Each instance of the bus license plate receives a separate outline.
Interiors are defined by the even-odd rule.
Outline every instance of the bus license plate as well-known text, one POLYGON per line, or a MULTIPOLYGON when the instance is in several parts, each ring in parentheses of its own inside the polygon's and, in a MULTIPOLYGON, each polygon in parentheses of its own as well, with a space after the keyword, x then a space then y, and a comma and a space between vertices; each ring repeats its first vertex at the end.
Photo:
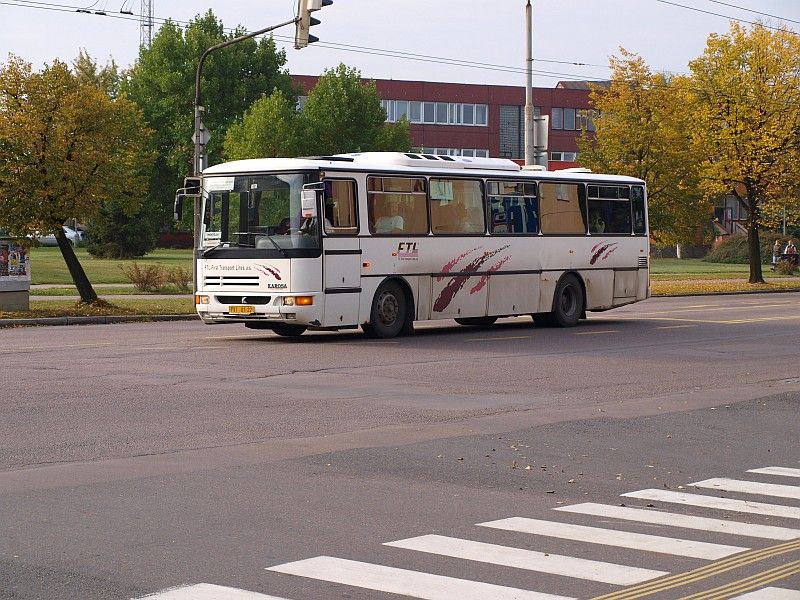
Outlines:
POLYGON ((255 306, 249 305, 244 305, 240 306, 229 306, 229 314, 253 314, 255 311, 255 306))

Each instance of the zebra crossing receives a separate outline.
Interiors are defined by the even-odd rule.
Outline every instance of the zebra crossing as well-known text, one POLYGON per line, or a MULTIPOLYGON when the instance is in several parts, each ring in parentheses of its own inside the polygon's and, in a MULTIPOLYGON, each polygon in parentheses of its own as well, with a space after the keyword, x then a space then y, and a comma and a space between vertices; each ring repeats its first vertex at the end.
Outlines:
MULTIPOLYGON (((596 547, 613 547, 637 551, 643 556, 664 555, 706 561, 705 565, 688 572, 670 573, 666 571, 435 534, 385 542, 383 546, 414 553, 438 556, 603 584, 593 596, 607 600, 640 598, 657 593, 673 593, 687 599, 800 600, 800 590, 780 586, 781 581, 800 573, 800 507, 790 504, 800 498, 800 486, 790 483, 800 476, 800 469, 782 466, 771 466, 747 470, 747 474, 779 478, 780 484, 752 479, 712 478, 685 485, 688 491, 647 489, 624 493, 620 497, 664 503, 670 507, 664 510, 587 502, 553 508, 560 521, 518 516, 475 524, 476 532, 496 529, 524 539, 530 536, 569 541, 596 547), (734 573, 743 566, 758 567, 760 562, 779 556, 782 564, 687 597, 681 592, 688 583, 711 583, 711 577, 723 573, 734 573), (724 539, 735 544, 700 541, 682 538, 679 531, 725 534, 724 539), (572 514, 615 523, 613 529, 564 522, 572 514), (664 526, 669 535, 654 535, 625 530, 626 523, 664 526), (797 527, 748 522, 747 519, 778 518, 789 524, 798 520, 797 527), (711 492, 765 497, 755 501, 707 495, 711 492), (694 509, 711 509, 715 517, 692 515, 694 509), (608 585, 619 587, 609 594, 608 585)), ((426 600, 577 600, 554 589, 531 590, 403 568, 399 565, 386 565, 330 556, 317 556, 265 568, 273 573, 370 590, 382 597, 386 593, 426 600)), ((239 589, 203 583, 169 589, 146 597, 150 600, 292 600, 239 589)))

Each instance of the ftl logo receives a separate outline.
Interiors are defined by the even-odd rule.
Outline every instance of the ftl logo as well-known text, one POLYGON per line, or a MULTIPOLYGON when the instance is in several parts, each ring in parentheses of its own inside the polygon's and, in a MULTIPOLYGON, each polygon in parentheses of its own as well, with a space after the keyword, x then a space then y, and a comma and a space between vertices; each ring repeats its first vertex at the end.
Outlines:
POLYGON ((418 247, 417 242, 399 242, 396 254, 399 260, 418 260, 419 256, 418 247))

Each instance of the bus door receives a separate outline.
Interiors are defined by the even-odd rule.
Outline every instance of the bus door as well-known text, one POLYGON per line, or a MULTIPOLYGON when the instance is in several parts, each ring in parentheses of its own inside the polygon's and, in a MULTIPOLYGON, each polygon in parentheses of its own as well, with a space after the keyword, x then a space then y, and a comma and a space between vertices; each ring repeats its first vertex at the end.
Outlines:
POLYGON ((324 179, 321 196, 323 232, 323 277, 325 302, 324 315, 324 326, 329 327, 357 325, 361 290, 361 265, 362 261, 360 241, 358 236, 357 187, 354 179, 324 179))

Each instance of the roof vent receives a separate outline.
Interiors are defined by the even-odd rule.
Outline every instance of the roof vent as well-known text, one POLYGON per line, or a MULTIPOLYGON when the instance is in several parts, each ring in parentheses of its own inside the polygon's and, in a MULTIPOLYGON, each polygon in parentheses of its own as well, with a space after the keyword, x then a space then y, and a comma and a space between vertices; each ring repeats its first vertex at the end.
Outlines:
POLYGON ((558 169, 554 172, 573 173, 592 173, 591 169, 583 167, 575 167, 571 168, 558 169))

